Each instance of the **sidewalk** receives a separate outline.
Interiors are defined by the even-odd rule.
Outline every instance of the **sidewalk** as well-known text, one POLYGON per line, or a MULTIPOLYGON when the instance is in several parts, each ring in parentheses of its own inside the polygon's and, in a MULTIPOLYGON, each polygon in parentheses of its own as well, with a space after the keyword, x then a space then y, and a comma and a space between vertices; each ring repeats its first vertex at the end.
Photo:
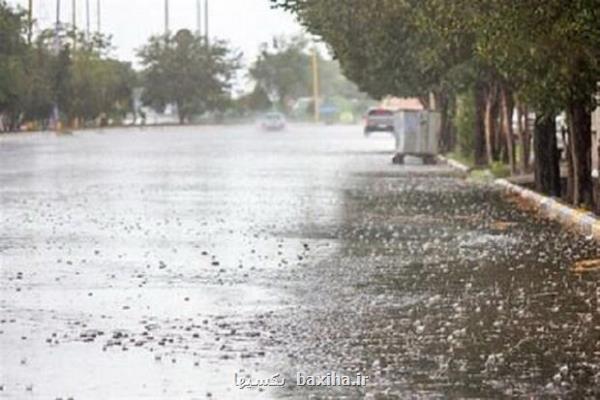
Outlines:
MULTIPOLYGON (((502 188, 507 192, 517 195, 536 207, 538 211, 550 219, 555 220, 570 228, 574 228, 588 237, 600 241, 600 218, 591 212, 574 208, 552 197, 546 196, 524 187, 522 185, 533 182, 533 175, 529 174, 505 179, 495 179, 494 183, 502 188)), ((471 168, 455 160, 440 156, 438 157, 441 161, 458 170, 465 173, 469 173, 471 168)))

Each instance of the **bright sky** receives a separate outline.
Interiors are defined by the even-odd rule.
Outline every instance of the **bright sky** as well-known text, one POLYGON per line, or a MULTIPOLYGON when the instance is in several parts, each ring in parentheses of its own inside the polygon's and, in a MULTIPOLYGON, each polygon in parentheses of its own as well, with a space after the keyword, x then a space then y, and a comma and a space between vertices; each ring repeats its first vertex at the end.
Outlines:
MULTIPOLYGON (((269 0, 209 0, 209 18, 210 36, 228 40, 236 48, 244 52, 244 62, 249 63, 257 53, 260 44, 271 39, 275 35, 300 33, 301 28, 291 15, 282 11, 270 9, 269 0)), ((143 44, 150 35, 164 32, 164 0, 101 0, 101 16, 102 32, 113 35, 113 44, 117 47, 115 56, 123 60, 135 61, 135 50, 143 44)), ((70 23, 72 18, 72 8, 73 0, 33 0, 34 9, 33 16, 37 23, 37 28, 46 28, 52 26, 56 18, 56 2, 61 1, 61 20, 70 23)), ((196 29, 196 0, 170 0, 170 28, 174 31, 183 28, 196 29)), ((97 21, 96 0, 76 0, 77 25, 84 28, 86 24, 86 1, 89 1, 92 31, 96 28, 97 21)), ((9 4, 27 7, 28 0, 8 0, 9 4)))

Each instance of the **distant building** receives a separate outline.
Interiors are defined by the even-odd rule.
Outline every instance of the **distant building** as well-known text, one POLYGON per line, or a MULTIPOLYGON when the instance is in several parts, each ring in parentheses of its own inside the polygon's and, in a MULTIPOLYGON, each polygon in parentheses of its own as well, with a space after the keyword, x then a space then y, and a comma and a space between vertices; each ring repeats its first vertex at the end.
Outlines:
POLYGON ((425 110, 420 100, 416 98, 405 98, 391 97, 387 97, 381 101, 381 107, 392 110, 411 110, 420 111, 425 110))

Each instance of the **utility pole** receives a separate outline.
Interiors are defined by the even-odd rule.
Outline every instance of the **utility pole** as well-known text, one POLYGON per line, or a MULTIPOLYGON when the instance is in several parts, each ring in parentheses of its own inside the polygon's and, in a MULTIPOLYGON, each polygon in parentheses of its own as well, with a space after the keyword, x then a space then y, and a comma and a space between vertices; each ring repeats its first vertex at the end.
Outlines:
POLYGON ((77 8, 76 10, 77 4, 76 6, 77 0, 72 0, 72 26, 74 30, 77 28, 77 8))
POLYGON ((320 111, 319 98, 320 94, 319 85, 319 68, 318 63, 317 52, 316 48, 313 48, 312 55, 312 62, 313 84, 313 91, 314 113, 314 118, 316 124, 320 121, 320 111))
POLYGON ((196 31, 198 36, 201 37, 202 35, 202 7, 201 0, 196 0, 196 21, 197 29, 196 31))
POLYGON ((60 41, 59 37, 60 31, 60 12, 61 4, 60 0, 56 0, 56 12, 55 31, 54 44, 57 57, 60 51, 60 41))
POLYGON ((56 0, 56 25, 57 31, 60 24, 60 9, 61 5, 60 0, 56 0))
POLYGON ((86 0, 86 35, 89 39, 90 33, 90 6, 89 1, 91 0, 86 0))
POLYGON ((33 9, 33 0, 29 0, 28 5, 28 34, 27 32, 28 44, 30 45, 32 41, 33 17, 32 19, 33 9))
MULTIPOLYGON (((56 56, 60 58, 60 41, 59 37, 60 23, 60 0, 56 0, 56 13, 55 36, 55 46, 56 56)), ((61 130, 60 113, 58 103, 56 98, 53 108, 53 116, 55 123, 55 129, 57 132, 61 130)))
POLYGON ((101 1, 99 0, 97 0, 96 9, 97 7, 97 32, 100 33, 101 31, 101 1))
POLYGON ((205 39, 207 46, 209 43, 209 9, 208 0, 205 0, 205 11, 204 15, 205 21, 204 20, 205 30, 205 39))
POLYGON ((72 19, 73 39, 73 49, 75 50, 77 46, 77 0, 72 0, 72 19))
POLYGON ((164 5, 164 14, 165 22, 164 20, 165 30, 165 35, 168 35, 169 33, 169 0, 165 0, 164 5))

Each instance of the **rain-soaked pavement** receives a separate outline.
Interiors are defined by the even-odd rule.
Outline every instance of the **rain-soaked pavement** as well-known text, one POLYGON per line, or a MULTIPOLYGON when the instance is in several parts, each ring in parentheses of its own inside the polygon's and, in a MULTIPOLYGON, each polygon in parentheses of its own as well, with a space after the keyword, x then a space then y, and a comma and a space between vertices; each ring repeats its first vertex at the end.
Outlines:
POLYGON ((600 246, 520 209, 491 186, 464 180, 444 166, 391 166, 390 137, 362 138, 359 127, 293 127, 282 133, 260 132, 251 127, 197 128, 189 127, 78 133, 72 136, 34 135, 0 137, 0 398, 27 399, 155 399, 458 398, 545 397, 600 398, 600 271, 576 274, 569 270, 575 261, 600 257, 600 246), (333 372, 339 376, 369 376, 366 386, 297 387, 297 374, 321 376, 333 372), (285 386, 240 388, 249 383, 262 384, 275 375, 285 386))

